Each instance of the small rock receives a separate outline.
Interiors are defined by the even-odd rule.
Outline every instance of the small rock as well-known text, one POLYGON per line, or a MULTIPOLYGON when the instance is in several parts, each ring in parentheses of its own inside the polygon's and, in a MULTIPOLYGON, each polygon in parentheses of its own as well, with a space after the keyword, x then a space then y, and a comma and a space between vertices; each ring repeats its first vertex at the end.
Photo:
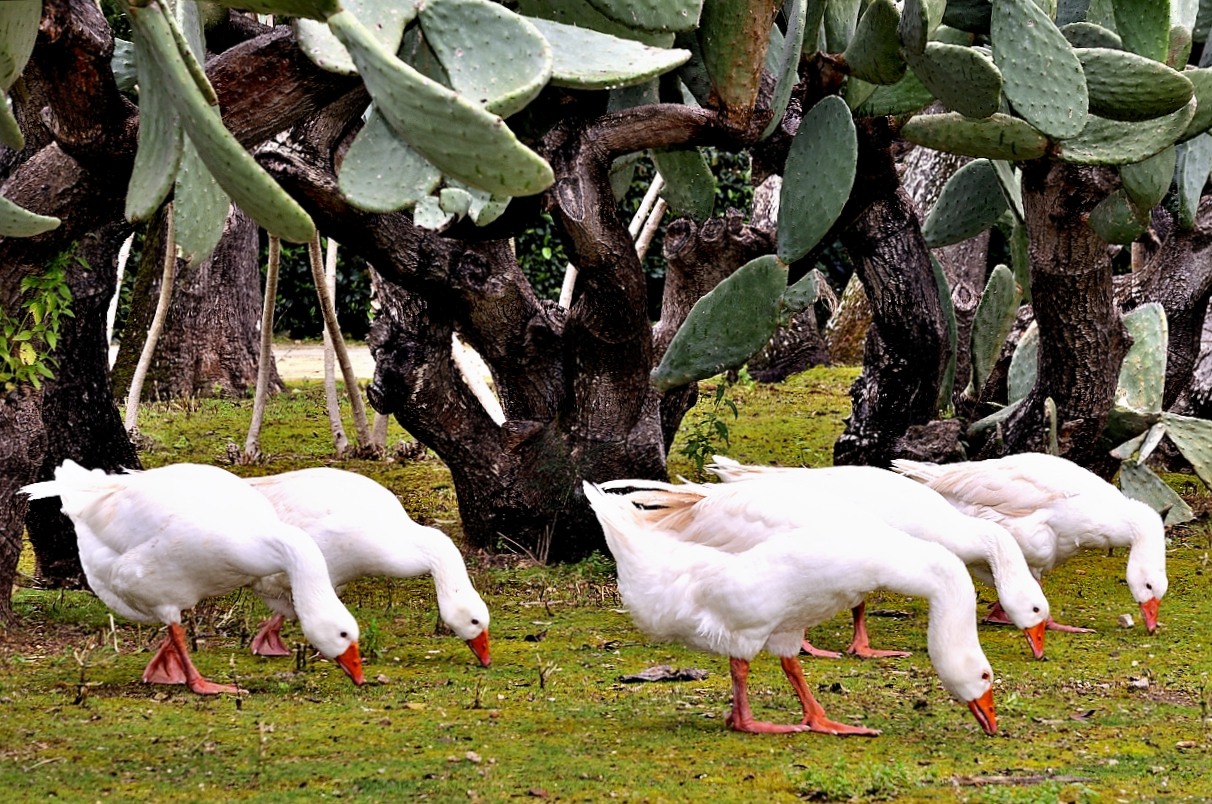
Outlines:
POLYGON ((1130 687, 1138 689, 1147 689, 1150 685, 1149 678, 1141 676, 1143 677, 1130 677, 1128 683, 1130 687))
POLYGON ((465 757, 468 761, 477 764, 482 763, 482 759, 480 755, 474 751, 466 751, 465 757))
POLYGON ((1135 622, 1131 614, 1120 614, 1118 618, 1118 625, 1123 628, 1128 629, 1134 627, 1135 622))

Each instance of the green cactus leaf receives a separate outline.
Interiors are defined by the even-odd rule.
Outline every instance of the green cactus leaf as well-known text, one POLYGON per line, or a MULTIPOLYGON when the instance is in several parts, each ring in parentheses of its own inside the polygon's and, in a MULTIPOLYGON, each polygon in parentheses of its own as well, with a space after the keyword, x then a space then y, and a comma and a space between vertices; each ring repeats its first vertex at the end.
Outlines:
POLYGON ((998 111, 1002 92, 1002 77, 992 59, 972 47, 930 41, 921 55, 907 55, 910 66, 927 89, 948 108, 971 118, 985 118, 998 111))
POLYGON ((964 155, 1011 161, 1038 159, 1048 151, 1048 139, 1026 121, 1007 114, 997 113, 986 118, 973 120, 955 112, 940 114, 919 114, 907 121, 901 130, 902 137, 911 142, 937 150, 964 155))
POLYGON ((6 92, 11 88, 23 71, 33 51, 42 13, 42 0, 9 0, 0 4, 0 91, 6 92))
POLYGON ((134 92, 137 82, 136 56, 133 42, 115 37, 113 54, 111 61, 111 69, 119 89, 124 92, 134 92))
POLYGON ((1021 183, 1021 176, 1010 163, 1002 160, 993 160, 992 164, 1004 195, 1018 222, 1025 221, 1025 216, 1021 183))
POLYGON ((469 207, 467 213, 477 226, 486 226, 501 215, 507 207, 511 199, 507 197, 498 197, 477 188, 470 187, 452 179, 448 181, 449 186, 465 193, 469 198, 469 207))
POLYGON ((717 182, 706 158, 698 148, 653 151, 652 157, 658 171, 665 180, 665 185, 660 194, 677 215, 689 217, 697 221, 704 221, 710 217, 714 204, 717 182))
POLYGON ((818 102, 803 118, 789 148, 780 195, 777 238, 777 254, 787 265, 803 257, 820 241, 840 215, 853 185, 857 162, 857 136, 852 116, 845 102, 837 96, 829 96, 818 102))
POLYGON ((946 0, 905 0, 898 31, 900 40, 908 54, 920 54, 924 51, 931 34, 943 20, 947 4, 946 0))
POLYGON ((1198 12, 1196 21, 1193 27, 1193 39, 1198 42, 1206 42, 1212 29, 1212 0, 1199 0, 1198 12))
POLYGON ((350 146, 339 168, 338 183, 342 194, 356 207, 372 212, 387 213, 413 206, 436 189, 441 179, 441 172, 410 146, 393 131, 377 110, 372 109, 363 127, 350 146))
POLYGON ((944 186, 926 218, 921 231, 929 247, 936 248, 955 244, 971 238, 993 226, 1008 207, 994 167, 988 159, 976 159, 963 166, 953 174, 944 186))
POLYGON ((696 302, 672 340, 658 367, 652 372, 652 383, 660 393, 711 376, 724 370, 739 367, 769 341, 777 326, 782 295, 787 286, 787 266, 771 254, 746 263, 696 302))
POLYGON ((1123 43, 1118 34, 1101 26, 1087 22, 1073 22, 1060 27, 1061 32, 1074 48, 1098 48, 1123 49, 1123 43))
POLYGON ((967 429, 965 433, 966 438, 971 441, 985 439, 990 431, 994 431, 1012 415, 1022 403, 1021 399, 1010 403, 993 413, 971 424, 967 429))
POLYGON ((829 0, 807 0, 806 19, 803 34, 803 42, 801 50, 803 54, 811 55, 821 49, 823 44, 820 40, 824 17, 829 0))
POLYGON ((827 280, 819 268, 814 268, 794 283, 788 286, 783 293, 781 303, 784 310, 789 313, 797 313, 816 303, 821 297, 821 287, 827 287, 827 280))
POLYGON ((900 14, 892 0, 875 0, 867 8, 860 19, 854 35, 842 55, 851 75, 873 84, 884 85, 894 84, 903 77, 906 67, 905 61, 900 54, 900 48, 896 33, 900 18, 900 14))
POLYGON ((482 105, 489 111, 502 117, 507 117, 521 110, 538 94, 551 76, 553 59, 551 47, 537 27, 524 18, 489 0, 443 0, 422 5, 418 16, 426 41, 437 56, 450 80, 450 87, 461 95, 482 105), (509 44, 509 57, 502 59, 498 52, 501 41, 509 44))
POLYGON ((574 26, 537 18, 527 19, 550 44, 554 58, 551 77, 551 84, 581 89, 617 88, 642 84, 685 63, 692 56, 689 50, 656 48, 632 40, 628 40, 574 26))
POLYGON ((32 237, 57 228, 61 222, 57 217, 40 215, 17 205, 6 198, 0 196, 0 237, 32 237))
POLYGON ((1143 161, 1176 143, 1194 115, 1196 102, 1194 98, 1182 108, 1166 116, 1138 122, 1115 121, 1093 115, 1089 116, 1088 123, 1079 136, 1059 143, 1057 154, 1061 160, 1082 164, 1111 165, 1143 161))
POLYGON ((531 195, 542 191, 553 183, 554 176, 547 162, 520 142, 500 118, 422 75, 384 50, 352 15, 342 11, 330 18, 329 23, 338 38, 350 52, 378 109, 393 130, 429 161, 446 174, 469 184, 499 195, 531 195))
POLYGON ((1180 25, 1171 26, 1169 49, 1164 63, 1173 69, 1180 70, 1187 64, 1192 51, 1193 41, 1190 29, 1180 25))
POLYGON ((1089 97, 1089 113, 1110 119, 1132 121, 1147 120, 1168 114, 1186 105, 1195 91, 1192 83, 1182 74, 1160 63, 1128 51, 1105 48, 1079 48, 1074 51, 1077 55, 1085 73, 1089 97))
POLYGON ((1194 228, 1200 199, 1212 168, 1212 135, 1204 133, 1178 146, 1179 152, 1175 174, 1177 183, 1178 217, 1179 225, 1188 232, 1194 228))
POLYGON ((1057 4, 1057 12, 1054 18, 1059 26, 1086 20, 1091 0, 1059 0, 1057 4))
POLYGON ((1123 316, 1123 324, 1133 343, 1121 364, 1113 406, 1122 411, 1130 411, 1152 417, 1162 411, 1168 341, 1168 327, 1165 313, 1160 303, 1150 302, 1135 308, 1123 316))
MULTIPOLYGON (((1117 30, 1113 5, 1113 0, 1079 0, 1085 2, 1088 7, 1085 12, 1085 20, 1111 30, 1117 30)), ((1073 2, 1066 5, 1075 5, 1073 2)))
POLYGON ((1170 37, 1170 3, 1166 0, 1112 0, 1116 30, 1120 35, 1126 48, 1134 53, 1159 62, 1164 62, 1168 49, 1170 37))
POLYGON ((878 87, 851 75, 843 85, 842 96, 852 110, 862 105, 868 98, 872 96, 878 87))
MULTIPOLYGON (((400 3, 395 0, 345 0, 340 5, 360 20, 375 36, 387 50, 394 53, 399 49, 405 28, 416 17, 417 11, 415 4, 410 2, 400 3)), ((339 74, 356 75, 356 68, 346 49, 336 38, 325 23, 301 17, 294 20, 294 28, 299 47, 312 62, 322 69, 339 74)))
POLYGON ((1172 146, 1143 162, 1121 165, 1119 171, 1123 186, 1133 204, 1141 210, 1149 210, 1161 201, 1168 191, 1175 175, 1176 157, 1176 148, 1172 146))
POLYGON ((746 122, 754 107, 758 94, 775 6, 773 0, 714 0, 703 7, 700 26, 697 33, 704 65, 710 78, 713 94, 724 117, 736 123, 746 122))
POLYGON ((955 307, 948 282, 940 262, 931 254, 931 266, 948 335, 948 359, 940 385, 939 395, 936 401, 936 408, 944 413, 952 409, 952 401, 957 363, 957 347, 958 339, 955 307))
POLYGON ((992 9, 992 0, 948 0, 942 19, 943 24, 966 32, 985 35, 989 34, 992 9))
POLYGON ((468 215, 470 211, 472 200, 471 194, 466 190, 455 187, 447 187, 442 189, 438 195, 439 206, 442 211, 453 215, 457 218, 462 218, 468 215))
POLYGON ((1194 115, 1178 141, 1184 142, 1212 128, 1212 68, 1189 68, 1182 73, 1192 83, 1198 104, 1194 115))
POLYGON ((230 209, 230 199, 207 168, 197 150, 189 139, 185 138, 181 160, 177 175, 172 206, 176 244, 182 258, 191 264, 198 264, 209 257, 222 238, 230 209))
POLYGON ((431 195, 419 201, 413 208, 413 222, 416 227, 439 232, 448 227, 456 217, 452 214, 443 210, 438 197, 431 195))
POLYGON ((1022 295, 1012 271, 1006 265, 998 265, 992 270, 974 316, 971 347, 972 371, 972 388, 978 393, 990 375, 1014 323, 1022 295))
MULTIPOLYGON (((767 66, 777 78, 770 104, 772 117, 758 139, 766 139, 776 130, 786 111, 793 88, 799 80, 798 68, 802 51, 804 27, 806 23, 807 7, 807 0, 789 0, 785 10, 787 21, 787 35, 783 38, 777 26, 772 26, 771 38, 767 56, 767 66), (777 63, 771 65, 772 55, 778 53, 777 63), (776 51, 776 38, 782 40, 776 51)), ((877 0, 877 2, 887 2, 887 0, 877 0)))
POLYGON ((249 215, 268 231, 290 242, 307 242, 314 232, 314 224, 306 213, 263 169, 224 126, 219 116, 197 83, 197 75, 186 65, 185 56, 176 45, 176 36, 160 6, 154 3, 145 7, 130 6, 127 12, 133 29, 137 29, 160 78, 166 85, 186 133, 194 144, 207 167, 230 197, 249 215))
POLYGON ((1038 368, 1039 333, 1037 324, 1032 321, 1020 338, 1012 356, 1007 378, 1008 402, 1022 401, 1036 384, 1038 368))
POLYGON ((588 0, 596 10, 618 23, 630 27, 648 31, 673 32, 693 30, 698 23, 704 0, 588 0))
POLYGON ((0 142, 14 150, 20 150, 24 148, 25 142, 23 133, 12 109, 11 99, 0 95, 0 142))
POLYGON ((934 101, 934 96, 921 82, 915 74, 910 71, 894 85, 876 87, 854 107, 855 116, 866 117, 876 117, 890 115, 898 116, 918 112, 934 101))
POLYGON ((566 0, 518 0, 515 11, 526 17, 543 19, 588 29, 620 38, 637 41, 657 48, 667 48, 673 46, 676 34, 671 31, 656 31, 642 30, 616 21, 597 10, 594 5, 587 1, 573 2, 566 0))
POLYGON ((1124 190, 1120 189, 1114 191, 1096 205, 1089 215, 1088 222, 1091 228, 1107 243, 1126 245, 1139 237, 1147 230, 1149 221, 1148 209, 1142 210, 1133 204, 1124 190))
POLYGON ((1181 524, 1195 518, 1194 513, 1181 497, 1148 467, 1135 461, 1126 461, 1121 464, 1119 475, 1119 486, 1125 496, 1145 503, 1158 512, 1166 511, 1164 522, 1166 526, 1181 524))
POLYGON ((135 28, 132 46, 136 71, 144 77, 139 82, 139 116, 138 143, 125 201, 125 217, 132 223, 149 220, 160 207, 173 189, 183 150, 183 135, 178 115, 166 83, 156 78, 151 55, 148 51, 140 29, 135 28))
POLYGON ((342 4, 335 0, 213 0, 217 5, 265 14, 288 17, 302 17, 323 21, 342 9, 342 4))
POLYGON ((823 29, 825 37, 825 49, 831 53, 839 53, 847 50, 855 35, 862 4, 861 0, 830 0, 826 6, 823 22, 823 29))
POLYGON ((1206 485, 1212 485, 1212 421, 1208 420, 1183 416, 1164 411, 1161 414, 1161 421, 1166 428, 1167 434, 1206 485))
POLYGON ((1085 127, 1088 108, 1088 95, 1081 65, 1068 42, 1043 10, 1030 0, 994 0, 991 27, 994 61, 1002 73, 1005 96, 1017 112, 1036 129, 1052 138, 1061 139, 1077 135, 1085 127))

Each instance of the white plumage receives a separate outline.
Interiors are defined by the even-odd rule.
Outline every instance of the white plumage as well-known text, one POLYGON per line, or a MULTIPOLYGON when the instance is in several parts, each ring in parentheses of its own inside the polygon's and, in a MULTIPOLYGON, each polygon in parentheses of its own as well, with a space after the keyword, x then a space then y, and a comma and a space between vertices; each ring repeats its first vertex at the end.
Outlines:
POLYGON ((120 615, 142 623, 160 622, 167 625, 170 633, 144 673, 144 682, 185 684, 198 693, 232 692, 236 687, 208 682, 194 667, 187 651, 180 613, 205 598, 225 593, 268 575, 283 573, 291 579, 303 632, 321 653, 337 662, 357 685, 363 682, 357 623, 334 594, 322 554, 311 540, 298 529, 280 521, 267 501, 234 475, 214 466, 178 464, 145 471, 111 475, 99 470, 88 471, 68 459, 56 471, 54 480, 27 485, 23 490, 33 498, 60 496, 63 510, 74 522, 82 566, 92 589, 103 602, 120 615))
MULTIPOLYGON (((483 666, 491 664, 488 633, 489 611, 469 578, 462 555, 446 534, 434 528, 422 526, 411 519, 395 495, 378 483, 357 473, 326 467, 319 467, 248 479, 247 483, 270 501, 281 520, 307 532, 325 557, 332 582, 338 589, 356 578, 375 575, 404 578, 432 575, 441 618, 459 637, 466 641, 483 666)), ((276 614, 262 628, 253 642, 253 651, 267 656, 290 653, 277 635, 284 618, 295 619, 289 577, 281 574, 259 579, 252 587, 276 614)))
MULTIPOLYGON (((947 464, 894 460, 894 469, 932 487, 963 513, 998 523, 1014 536, 1037 579, 1073 556, 1080 549, 1128 548, 1127 583, 1140 607, 1149 633, 1156 629, 1159 604, 1168 587, 1165 565, 1165 532, 1161 517, 1147 505, 1124 496, 1118 489, 1088 470, 1064 458, 1040 453, 1025 453, 987 460, 947 464)), ((1050 627, 1066 630, 1083 630, 1057 624, 1050 622, 1050 627)))
MULTIPOLYGON (((768 530, 746 527, 753 518, 770 527, 803 528, 810 538, 837 539, 837 532, 814 527, 825 511, 859 512, 918 539, 942 545, 960 558, 974 575, 996 587, 1014 624, 1023 630, 1036 657, 1043 655, 1045 624, 1050 614, 1049 604, 1012 536, 997 524, 962 515, 932 490, 887 470, 863 466, 815 468, 791 468, 744 465, 717 454, 707 468, 726 482, 726 486, 712 491, 710 504, 697 507, 694 521, 682 532, 686 537, 734 552, 750 548, 768 530)), ((848 650, 859 655, 888 655, 896 652, 869 650, 861 606, 855 613, 855 640, 848 650)), ((860 539, 866 535, 863 529, 851 528, 847 538, 860 539)))
POLYGON ((636 625, 649 635, 730 657, 734 703, 727 724, 741 731, 818 731, 836 734, 872 735, 879 732, 829 721, 809 690, 797 657, 804 630, 857 603, 878 587, 925 598, 929 601, 928 652, 946 689, 970 707, 986 732, 996 731, 991 685, 992 672, 976 637, 975 592, 961 561, 945 549, 916 540, 871 518, 834 516, 817 523, 837 536, 833 539, 808 538, 805 532, 762 520, 758 510, 744 528, 765 531, 747 551, 733 553, 675 537, 699 505, 711 505, 714 490, 728 486, 680 486, 613 496, 586 482, 585 493, 602 526, 618 567, 619 591, 636 625), (748 662, 761 650, 777 655, 804 708, 801 724, 781 725, 754 721, 747 697, 748 662), (866 532, 864 539, 848 539, 845 534, 858 527, 866 532))

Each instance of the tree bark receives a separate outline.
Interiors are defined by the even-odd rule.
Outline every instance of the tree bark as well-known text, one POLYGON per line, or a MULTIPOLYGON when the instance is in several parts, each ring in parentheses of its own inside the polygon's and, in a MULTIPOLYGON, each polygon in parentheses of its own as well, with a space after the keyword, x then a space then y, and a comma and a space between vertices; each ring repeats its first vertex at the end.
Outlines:
MULTIPOLYGON (((143 398, 158 400, 214 396, 245 397, 256 384, 258 363, 262 296, 258 256, 258 227, 234 205, 221 240, 211 257, 194 266, 178 259, 169 313, 146 378, 143 398)), ((113 371, 114 382, 119 389, 128 387, 151 322, 159 292, 164 246, 165 216, 160 214, 146 236, 130 311, 113 371)), ((269 385, 276 392, 285 387, 272 364, 269 385)))
POLYGON ((45 431, 42 426, 42 393, 26 387, 0 398, 0 629, 14 621, 11 598, 23 542, 24 522, 29 498, 17 491, 24 485, 37 479, 38 469, 42 462, 46 446, 45 431))
POLYGON ((852 412, 834 450, 834 464, 865 464, 886 467, 894 456, 896 443, 910 427, 934 419, 947 348, 947 336, 930 258, 912 201, 901 187, 891 157, 890 136, 885 120, 873 120, 859 125, 859 168, 854 191, 841 220, 848 221, 840 238, 851 257, 874 313, 867 335, 863 372, 851 388, 852 412))
MULTIPOLYGON (((113 389, 107 369, 106 312, 109 300, 115 291, 117 252, 129 231, 129 224, 112 224, 82 240, 75 255, 84 261, 83 265, 71 258, 67 263, 67 275, 72 294, 73 318, 67 319, 62 327, 54 379, 46 383, 41 417, 46 424, 46 452, 36 477, 40 480, 52 479, 55 468, 69 458, 88 468, 102 468, 109 472, 142 468, 113 402, 113 389)), ((42 585, 53 588, 84 588, 87 584, 80 563, 75 530, 69 518, 61 513, 59 498, 31 501, 26 521, 36 561, 36 576, 42 585)))
POLYGON ((1105 170, 1041 160, 1023 165, 1023 192, 1030 243, 1031 287, 1035 319, 1040 329, 1038 382, 1005 425, 1003 444, 991 439, 980 451, 981 457, 1016 452, 1048 450, 1049 433, 1044 401, 1050 397, 1057 406, 1057 434, 1060 454, 1109 477, 1114 465, 1099 442, 1114 395, 1119 371, 1128 343, 1118 310, 1114 302, 1110 263, 1105 244, 1085 222, 1087 215, 1108 192, 1109 173, 1105 170))

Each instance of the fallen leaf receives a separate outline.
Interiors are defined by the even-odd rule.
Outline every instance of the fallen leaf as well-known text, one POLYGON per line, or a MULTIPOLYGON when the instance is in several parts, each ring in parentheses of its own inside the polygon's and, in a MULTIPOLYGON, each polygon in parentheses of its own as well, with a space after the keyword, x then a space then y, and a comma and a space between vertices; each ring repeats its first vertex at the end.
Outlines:
POLYGON ((702 680, 708 677, 708 671, 696 668, 689 668, 675 669, 668 665, 658 665, 647 668, 636 674, 621 676, 619 680, 625 683, 702 680))

